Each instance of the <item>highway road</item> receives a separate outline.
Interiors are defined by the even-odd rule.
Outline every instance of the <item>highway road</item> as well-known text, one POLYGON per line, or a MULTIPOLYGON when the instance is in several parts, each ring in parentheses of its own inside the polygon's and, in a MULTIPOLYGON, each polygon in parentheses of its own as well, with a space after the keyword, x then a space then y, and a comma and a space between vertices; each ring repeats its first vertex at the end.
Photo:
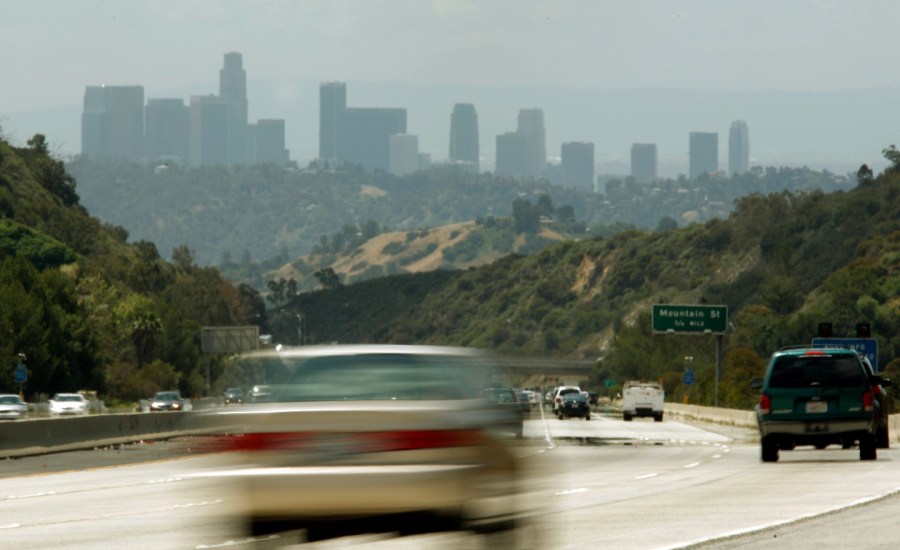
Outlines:
POLYGON ((0 546, 21 549, 71 548, 170 549, 191 548, 333 548, 398 549, 503 548, 580 549, 587 547, 634 549, 681 548, 789 548, 900 547, 900 534, 892 525, 900 510, 900 448, 880 451, 877 462, 860 462, 856 450, 799 448, 782 454, 778 464, 761 464, 754 432, 743 429, 690 425, 669 417, 660 424, 646 418, 624 423, 619 416, 595 414, 591 420, 544 418, 537 410, 526 423, 525 439, 513 443, 526 471, 518 498, 523 526, 512 535, 481 536, 470 533, 441 533, 399 537, 393 534, 357 535, 301 545, 302 531, 258 539, 248 538, 228 513, 234 496, 201 475, 216 467, 216 457, 202 453, 202 437, 3 461, 0 466, 0 546))

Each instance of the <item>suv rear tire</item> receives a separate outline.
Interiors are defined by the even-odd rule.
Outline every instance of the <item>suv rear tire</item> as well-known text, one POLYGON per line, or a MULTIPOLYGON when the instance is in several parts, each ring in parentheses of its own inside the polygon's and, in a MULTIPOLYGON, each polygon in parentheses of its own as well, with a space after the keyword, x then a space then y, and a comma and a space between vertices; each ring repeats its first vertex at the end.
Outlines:
POLYGON ((890 448, 889 428, 886 423, 876 431, 876 444, 877 448, 885 449, 890 448))
POLYGON ((762 437, 761 444, 761 457, 763 462, 777 462, 779 457, 779 442, 774 436, 769 435, 762 437))
POLYGON ((876 437, 872 434, 865 434, 860 438, 859 445, 859 452, 860 460, 877 460, 876 437))

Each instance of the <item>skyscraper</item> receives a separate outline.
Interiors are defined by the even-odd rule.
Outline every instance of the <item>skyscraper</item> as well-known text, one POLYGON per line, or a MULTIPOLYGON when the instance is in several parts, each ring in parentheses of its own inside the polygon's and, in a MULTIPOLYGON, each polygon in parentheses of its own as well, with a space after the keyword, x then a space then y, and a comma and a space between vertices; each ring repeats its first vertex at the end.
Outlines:
POLYGON ((690 132, 690 139, 689 162, 689 178, 694 179, 705 173, 712 174, 718 170, 718 134, 707 132, 690 132))
POLYGON ((749 169, 749 134, 746 122, 739 120, 733 122, 730 127, 729 136, 729 175, 740 174, 746 173, 749 169))
POLYGON ((419 168, 419 151, 418 136, 409 134, 395 134, 390 136, 390 173, 401 176, 416 172, 419 168))
POLYGON ((108 148, 109 136, 108 137, 109 114, 106 107, 106 91, 104 87, 96 86, 88 86, 85 90, 81 120, 81 152, 83 156, 94 159, 104 158, 109 156, 108 148))
POLYGON ((498 174, 516 177, 521 177, 530 175, 528 162, 529 146, 527 138, 525 134, 518 132, 507 132, 496 137, 496 161, 495 172, 498 174))
POLYGON ((227 104, 225 99, 215 95, 192 96, 190 106, 190 165, 194 167, 220 165, 225 165, 227 161, 227 104))
POLYGON ((226 102, 226 137, 227 143, 226 164, 230 165, 247 163, 250 159, 250 143, 248 133, 248 103, 246 87, 246 73, 242 66, 242 58, 241 53, 231 52, 224 54, 224 64, 219 77, 219 96, 226 102))
POLYGON ((563 185, 567 187, 590 191, 594 191, 594 144, 589 142, 569 142, 561 145, 561 164, 563 180, 563 185))
POLYGON ((480 172, 479 154, 480 156, 477 114, 474 105, 470 104, 459 103, 454 106, 451 116, 451 122, 449 156, 451 161, 462 164, 466 169, 476 173, 480 172))
POLYGON ((289 152, 285 147, 285 121, 281 119, 259 119, 257 123, 249 126, 252 145, 252 162, 257 163, 274 163, 282 166, 289 163, 289 152))
POLYGON ((82 154, 90 158, 115 158, 136 161, 143 159, 144 151, 144 88, 140 86, 87 86, 85 92, 82 119, 82 154))
POLYGON ((390 171, 390 135, 406 133, 406 110, 397 108, 344 108, 338 117, 336 158, 340 162, 360 165, 367 170, 375 170, 390 171))
POLYGON ((652 182, 657 179, 657 169, 658 165, 656 144, 638 143, 633 143, 631 149, 631 176, 639 182, 647 183, 652 182))
POLYGON ((146 153, 145 157, 148 162, 170 161, 185 165, 189 163, 190 121, 189 110, 182 99, 173 98, 148 99, 145 109, 145 143, 146 153))
POLYGON ((346 84, 342 82, 327 82, 320 85, 319 159, 337 159, 339 117, 346 108, 347 104, 346 95, 346 84))
POLYGON ((521 109, 518 115, 518 126, 517 131, 526 138, 526 175, 537 178, 542 176, 545 169, 547 160, 545 130, 543 113, 541 109, 521 109))

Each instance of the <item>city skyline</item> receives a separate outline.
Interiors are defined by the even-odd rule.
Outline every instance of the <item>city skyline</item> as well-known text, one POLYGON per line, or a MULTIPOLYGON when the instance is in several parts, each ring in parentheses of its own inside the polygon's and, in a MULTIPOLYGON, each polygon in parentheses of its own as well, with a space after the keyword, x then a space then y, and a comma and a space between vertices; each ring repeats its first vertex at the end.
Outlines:
MULTIPOLYGON (((537 106, 545 112, 547 155, 556 160, 563 142, 595 142, 597 165, 627 167, 631 143, 657 143, 661 178, 687 171, 688 133, 700 129, 726 135, 733 120, 745 120, 753 132, 752 165, 804 165, 848 169, 866 163, 877 169, 885 165, 880 150, 895 142, 900 116, 888 107, 900 96, 900 75, 884 69, 886 55, 898 44, 891 22, 900 16, 900 4, 884 0, 720 2, 705 0, 615 2, 573 0, 421 1, 390 0, 260 3, 229 2, 201 3, 96 0, 89 6, 57 0, 6 4, 0 27, 0 48, 18 53, 0 60, 0 131, 15 144, 23 144, 36 132, 44 133, 52 150, 65 157, 80 151, 80 99, 86 85, 144 85, 146 99, 200 95, 216 89, 216 68, 223 52, 238 51, 244 55, 250 119, 286 119, 286 147, 300 163, 316 158, 318 146, 316 101, 319 83, 336 80, 352 85, 357 103, 376 107, 400 105, 408 110, 409 131, 419 136, 420 149, 442 160, 449 148, 446 115, 455 103, 471 103, 478 109, 482 157, 493 160, 494 137, 512 128, 519 109, 537 106)), ((719 159, 728 158, 722 140, 719 159)))
MULTIPOLYGON (((191 95, 188 108, 179 98, 151 98, 144 104, 144 86, 87 86, 84 97, 81 155, 99 160, 114 158, 146 163, 174 162, 192 166, 235 165, 263 162, 287 163, 291 157, 284 145, 284 119, 262 119, 256 124, 248 124, 247 76, 241 52, 225 52, 219 75, 219 94, 191 95)), ((324 82, 319 85, 319 161, 356 164, 367 170, 379 169, 403 176, 431 166, 431 153, 420 151, 418 135, 406 133, 406 108, 348 107, 346 82, 324 82)), ((596 168, 593 142, 562 142, 557 171, 547 154, 544 114, 541 108, 525 108, 518 111, 516 130, 496 135, 496 173, 516 177, 547 178, 563 186, 594 190, 601 186, 594 179, 596 168)), ((467 170, 478 170, 481 163, 477 111, 472 104, 456 103, 450 116, 450 146, 446 162, 464 165, 467 170)), ((717 133, 690 132, 689 177, 696 178, 702 174, 719 172, 717 133)), ((728 147, 728 174, 747 172, 749 165, 748 125, 742 120, 731 123, 728 147)), ((652 181, 659 168, 655 155, 636 161, 635 150, 648 144, 632 144, 630 176, 642 181, 652 181)))

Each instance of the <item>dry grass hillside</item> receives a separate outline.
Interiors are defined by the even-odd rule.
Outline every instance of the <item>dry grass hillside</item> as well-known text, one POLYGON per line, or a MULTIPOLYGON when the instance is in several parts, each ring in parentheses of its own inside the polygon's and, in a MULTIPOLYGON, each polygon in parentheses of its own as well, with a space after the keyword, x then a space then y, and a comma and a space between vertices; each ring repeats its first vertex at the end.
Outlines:
MULTIPOLYGON (((319 268, 330 267, 346 282, 352 282, 367 278, 366 273, 379 272, 385 275, 399 273, 418 273, 443 269, 464 269, 485 265, 511 253, 520 253, 526 245, 525 234, 514 235, 509 247, 498 247, 487 244, 479 246, 476 254, 448 261, 445 251, 449 248, 462 244, 477 234, 484 236, 491 231, 473 221, 469 221, 422 230, 388 232, 376 236, 345 254, 335 255, 314 254, 301 257, 286 264, 272 274, 272 279, 296 279, 300 288, 314 288, 317 284, 311 273, 319 268)), ((566 236, 548 227, 544 227, 538 236, 550 244, 566 240, 566 236)))

